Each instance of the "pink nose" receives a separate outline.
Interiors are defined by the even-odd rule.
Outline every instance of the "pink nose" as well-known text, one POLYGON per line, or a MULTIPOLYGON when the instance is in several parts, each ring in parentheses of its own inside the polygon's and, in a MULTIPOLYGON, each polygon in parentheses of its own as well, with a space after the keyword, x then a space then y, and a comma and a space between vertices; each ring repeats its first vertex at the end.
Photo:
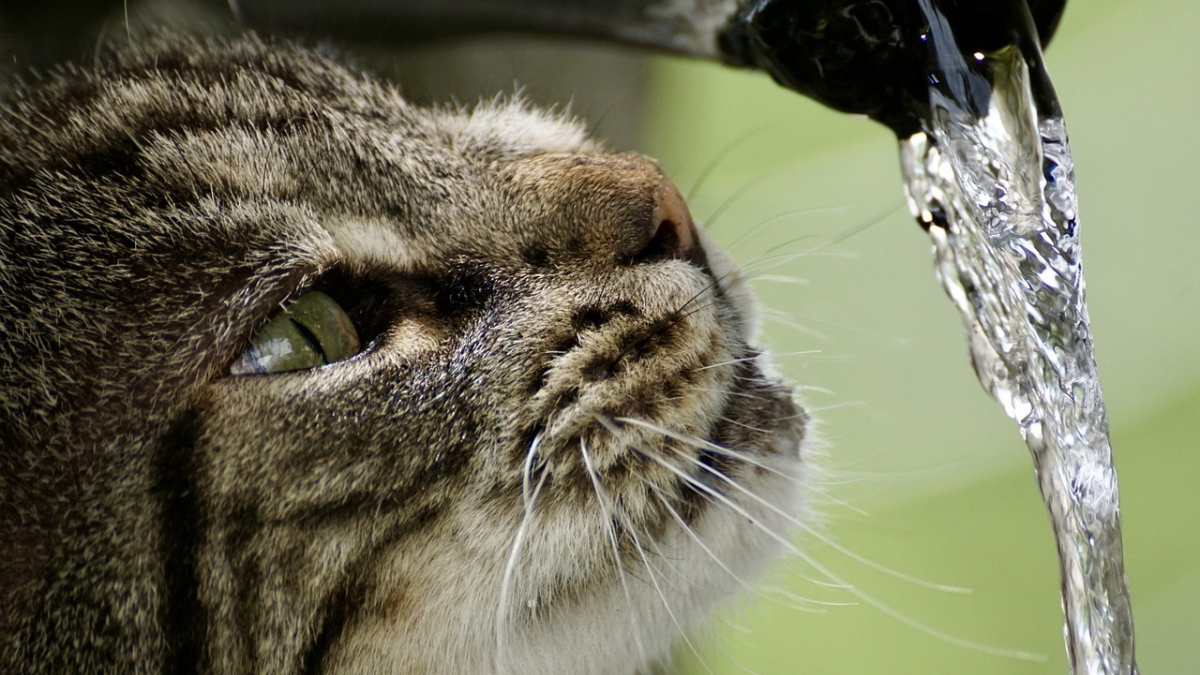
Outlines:
POLYGON ((697 246, 697 237, 695 226, 684 198, 673 182, 665 176, 654 192, 655 205, 651 222, 651 237, 648 243, 634 258, 636 262, 647 262, 668 259, 696 260, 697 246))

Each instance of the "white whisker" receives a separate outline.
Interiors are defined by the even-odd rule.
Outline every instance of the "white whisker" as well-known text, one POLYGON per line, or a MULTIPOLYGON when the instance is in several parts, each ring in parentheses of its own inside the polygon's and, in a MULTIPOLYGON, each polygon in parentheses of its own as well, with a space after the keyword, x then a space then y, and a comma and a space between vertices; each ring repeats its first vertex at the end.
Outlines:
MULTIPOLYGON (((869 515, 866 511, 848 502, 829 493, 825 488, 842 484, 825 478, 822 485, 817 485, 771 466, 763 461, 756 460, 752 454, 716 444, 710 444, 710 447, 702 448, 689 438, 678 440, 698 449, 705 449, 710 452, 728 457, 742 463, 751 465, 771 473, 799 486, 811 493, 820 495, 824 503, 835 505, 846 509, 854 513, 864 516, 869 515)), ((721 419, 738 426, 763 433, 767 432, 752 426, 740 423, 722 415, 721 419)))
POLYGON ((907 616, 871 595, 846 582, 811 556, 805 553, 780 534, 774 531, 726 496, 661 459, 634 448, 638 452, 672 471, 686 483, 710 496, 716 501, 732 510, 814 569, 835 583, 829 585, 845 589, 861 601, 908 627, 945 642, 982 653, 1034 662, 1045 662, 1046 656, 1026 651, 1003 648, 987 645, 962 638, 943 632, 907 616))
POLYGON ((839 332, 849 335, 854 335, 880 342, 896 347, 907 347, 910 343, 910 339, 857 327, 841 322, 810 316, 783 312, 779 310, 765 309, 762 314, 772 314, 783 318, 800 319, 805 323, 800 325, 806 325, 811 323, 820 324, 834 328, 839 332))
POLYGON ((755 355, 737 358, 732 359, 692 369, 692 372, 700 372, 716 368, 747 362, 752 362, 758 359, 759 355, 755 354, 755 355))
MULTIPOLYGON (((693 369, 693 372, 698 372, 729 365, 747 362, 753 362, 762 357, 759 353, 754 355, 726 360, 726 361, 715 363, 693 369)), ((774 358, 778 358, 820 354, 822 350, 803 350, 790 352, 773 353, 774 358)))
POLYGON ((710 675, 714 675, 701 654, 692 642, 683 626, 679 621, 671 607, 658 581, 655 572, 656 568, 651 562, 642 545, 639 538, 633 528, 628 528, 632 540, 644 564, 651 581, 656 590, 666 612, 678 631, 680 637, 697 659, 700 664, 710 675))
POLYGON ((512 582, 534 513, 534 506, 549 472, 543 472, 536 485, 530 488, 532 469, 542 437, 539 433, 532 441, 522 467, 522 486, 523 514, 512 542, 502 578, 496 612, 496 672, 505 672, 504 668, 507 657, 507 634, 511 589, 512 582))
MULTIPOLYGON (((678 477, 681 481, 714 501, 733 510, 769 537, 802 560, 809 561, 809 557, 781 534, 775 531, 724 495, 653 453, 632 446, 628 446, 639 454, 662 466, 678 477)), ((812 583, 826 587, 851 589, 849 586, 813 579, 807 579, 812 583)))
POLYGON ((732 425, 737 426, 752 431, 763 434, 769 434, 769 431, 755 426, 738 421, 727 416, 722 415, 718 417, 718 419, 732 425))
POLYGON ((812 406, 807 409, 811 414, 817 414, 829 411, 851 408, 862 408, 868 405, 865 401, 844 401, 844 402, 825 405, 823 406, 812 406))
POLYGON ((837 258, 847 260, 856 260, 860 257, 858 251, 851 251, 823 248, 816 248, 790 253, 778 253, 757 258, 743 265, 743 270, 748 277, 754 277, 758 271, 769 271, 795 261, 813 257, 837 258))
POLYGON ((704 226, 707 230, 715 231, 722 217, 731 207, 735 205, 751 190, 770 178, 774 172, 768 171, 755 176, 741 185, 723 201, 703 220, 704 226))
MULTIPOLYGON (((857 234, 878 224, 898 211, 904 206, 904 202, 898 202, 893 205, 889 206, 874 216, 865 220, 857 226, 849 228, 813 249, 797 254, 801 257, 824 251, 835 245, 845 241, 857 234)), ((802 236, 775 247, 777 249, 808 238, 807 236, 802 236)))
MULTIPOLYGON (((690 463, 728 484, 815 538, 822 543, 856 561, 880 572, 901 580, 938 591, 960 594, 970 594, 969 589, 930 582, 892 569, 870 560, 846 548, 780 508, 749 490, 730 477, 695 458, 682 453, 678 453, 681 459, 690 463)), ((753 461, 742 453, 709 441, 682 434, 636 418, 620 417, 613 421, 636 425, 690 446, 737 459, 788 478, 788 476, 760 462, 753 461)))
POLYGON ((771 128, 774 125, 763 125, 743 133, 721 148, 700 173, 687 193, 686 200, 689 203, 693 201, 694 197, 724 159, 735 149, 752 137, 771 128))
MULTIPOLYGON (((580 449, 586 472, 593 487, 605 521, 606 533, 625 598, 630 610, 630 616, 635 623, 639 622, 627 580, 627 575, 620 550, 617 534, 613 522, 617 515, 606 492, 601 484, 587 448, 586 441, 580 438, 580 449)), ((640 637, 641 631, 640 627, 635 627, 633 633, 634 641, 637 647, 641 662, 646 662, 648 658, 647 651, 640 637)))
POLYGON ((818 613, 822 611, 816 608, 803 606, 798 603, 824 604, 793 594, 791 599, 800 602, 794 603, 782 603, 746 581, 739 575, 727 566, 725 562, 696 534, 692 527, 687 524, 682 517, 670 504, 670 498, 663 494, 659 489, 655 488, 654 492, 665 508, 670 512, 681 528, 709 557, 716 564, 741 586, 750 593, 767 601, 799 611, 818 613))
POLYGON ((619 417, 612 420, 618 423, 625 423, 635 425, 697 449, 705 450, 749 464, 778 476, 803 487, 808 487, 806 483, 792 475, 753 458, 749 453, 737 451, 706 440, 670 430, 653 423, 636 418, 624 417, 619 417))
POLYGON ((784 275, 755 275, 747 279, 747 281, 756 282, 781 283, 785 284, 806 286, 810 283, 807 278, 784 275))
POLYGON ((701 391, 743 398, 756 401, 763 401, 767 400, 766 397, 760 395, 743 392, 721 389, 705 387, 695 387, 694 391, 701 391))
POLYGON ((688 315, 684 311, 690 304, 703 297, 714 292, 719 286, 720 281, 729 275, 723 275, 716 278, 711 282, 707 283, 703 288, 696 292, 687 300, 677 307, 675 313, 680 316, 684 316, 688 315))
MULTIPOLYGON (((736 252, 742 243, 752 240, 760 233, 777 225, 795 220, 799 216, 807 216, 828 213, 844 212, 846 207, 818 207, 820 208, 797 209, 776 215, 747 230, 725 248, 731 253, 736 252)), ((816 235, 807 235, 801 238, 811 238, 816 235)))
POLYGON ((741 492, 815 538, 822 543, 845 556, 870 568, 903 581, 941 592, 960 594, 971 594, 970 589, 935 583, 902 573, 875 562, 848 549, 770 502, 755 494, 730 477, 694 458, 682 454, 682 458, 741 492))
MULTIPOLYGON (((703 658, 688 636, 686 631, 676 616, 658 580, 658 576, 662 572, 656 573, 656 569, 646 552, 636 531, 630 524, 626 523, 626 529, 632 541, 642 560, 649 578, 661 601, 664 609, 675 626, 681 638, 698 660, 702 667, 712 675, 712 671, 708 667, 703 658)), ((586 454, 586 448, 581 441, 585 455, 585 463, 591 476, 598 495, 603 490, 586 454)), ((599 415, 592 415, 597 421, 616 437, 613 429, 606 424, 607 420, 599 415)))
POLYGON ((788 314, 768 308, 761 310, 761 315, 765 320, 794 330, 802 336, 808 336, 814 339, 824 342, 832 342, 833 340, 831 336, 816 329, 796 321, 788 314))

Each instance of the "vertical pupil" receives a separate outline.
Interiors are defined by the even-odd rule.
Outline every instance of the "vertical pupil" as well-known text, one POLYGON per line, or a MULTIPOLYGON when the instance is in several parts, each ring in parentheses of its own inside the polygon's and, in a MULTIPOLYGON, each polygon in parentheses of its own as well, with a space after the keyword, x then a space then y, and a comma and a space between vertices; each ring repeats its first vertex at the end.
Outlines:
POLYGON ((338 303, 325 293, 311 290, 290 303, 255 334, 249 347, 231 367, 231 374, 237 375, 277 373, 312 368, 343 359, 356 354, 361 348, 360 339, 353 323, 338 303))

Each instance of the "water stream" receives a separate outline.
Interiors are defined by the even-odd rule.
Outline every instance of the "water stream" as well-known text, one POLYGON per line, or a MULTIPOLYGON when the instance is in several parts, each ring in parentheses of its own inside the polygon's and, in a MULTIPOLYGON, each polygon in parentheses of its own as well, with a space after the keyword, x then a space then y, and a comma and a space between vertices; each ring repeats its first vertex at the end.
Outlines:
POLYGON ((936 274, 964 319, 972 362, 983 386, 1016 422, 1032 454, 1039 486, 1049 513, 1059 553, 1067 651, 1073 675, 1136 675, 1133 626, 1124 572, 1116 475, 1111 462, 1107 419, 1096 368, 1086 305, 1073 166, 1062 113, 1039 50, 1054 31, 1065 0, 750 0, 719 41, 729 62, 763 69, 784 86, 843 111, 867 115, 891 128, 899 138, 905 186, 912 212, 933 240, 936 274))
POLYGON ((1086 305, 1073 166, 1063 120, 1055 105, 1038 105, 1035 94, 1038 78, 1018 47, 1010 46, 988 54, 972 54, 993 75, 986 110, 968 110, 950 86, 931 86, 928 128, 901 141, 901 160, 910 207, 933 241, 936 274, 964 319, 972 362, 982 384, 1017 423, 1032 454, 1038 482, 1052 522, 1059 552, 1067 650, 1073 673, 1080 675, 1135 675, 1133 623, 1124 574, 1116 474, 1112 467, 1106 414, 1094 359, 1086 305))

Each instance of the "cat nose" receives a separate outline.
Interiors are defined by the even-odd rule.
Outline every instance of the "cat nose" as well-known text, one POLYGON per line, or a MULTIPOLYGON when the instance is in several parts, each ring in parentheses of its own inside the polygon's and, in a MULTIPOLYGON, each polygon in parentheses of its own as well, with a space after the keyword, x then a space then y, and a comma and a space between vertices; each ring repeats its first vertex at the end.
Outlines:
POLYGON ((583 261, 605 265, 627 265, 682 260, 703 267, 706 258, 696 228, 682 193, 653 160, 634 154, 548 153, 512 161, 501 173, 514 207, 513 216, 523 250, 538 254, 521 256, 533 264, 576 264, 583 261))
POLYGON ((632 262, 652 262, 673 259, 679 259, 697 262, 697 238, 696 229, 685 199, 676 186, 669 178, 664 177, 653 192, 654 206, 648 226, 649 238, 646 244, 631 257, 632 262))

